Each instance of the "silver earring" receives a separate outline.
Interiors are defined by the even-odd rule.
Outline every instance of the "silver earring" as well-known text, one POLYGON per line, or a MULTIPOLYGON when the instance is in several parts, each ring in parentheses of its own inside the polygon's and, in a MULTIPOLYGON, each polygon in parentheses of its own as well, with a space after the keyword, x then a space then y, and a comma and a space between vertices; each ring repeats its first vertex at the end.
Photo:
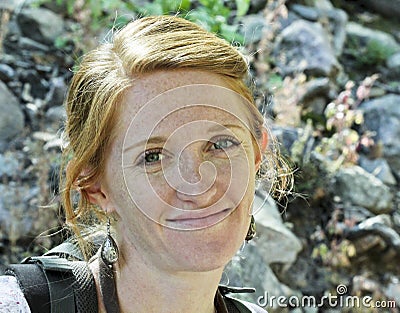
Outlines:
POLYGON ((110 267, 118 260, 119 252, 118 247, 114 239, 112 238, 110 228, 110 219, 108 216, 107 225, 107 232, 106 237, 101 247, 101 257, 103 261, 106 265, 110 267))
POLYGON ((246 242, 250 241, 251 240, 255 237, 256 233, 256 226, 254 217, 252 214, 248 231, 245 238, 246 242))

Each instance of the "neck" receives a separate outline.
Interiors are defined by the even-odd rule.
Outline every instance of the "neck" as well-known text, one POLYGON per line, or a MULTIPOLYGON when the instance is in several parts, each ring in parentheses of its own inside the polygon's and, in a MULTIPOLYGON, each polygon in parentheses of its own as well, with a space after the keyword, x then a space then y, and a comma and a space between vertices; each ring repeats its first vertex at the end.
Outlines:
POLYGON ((116 273, 115 277, 120 308, 120 312, 185 312, 214 313, 214 298, 222 272, 222 269, 205 272, 176 272, 157 267, 143 259, 139 253, 133 249, 128 249, 129 255, 122 254, 118 263, 115 267, 116 273))

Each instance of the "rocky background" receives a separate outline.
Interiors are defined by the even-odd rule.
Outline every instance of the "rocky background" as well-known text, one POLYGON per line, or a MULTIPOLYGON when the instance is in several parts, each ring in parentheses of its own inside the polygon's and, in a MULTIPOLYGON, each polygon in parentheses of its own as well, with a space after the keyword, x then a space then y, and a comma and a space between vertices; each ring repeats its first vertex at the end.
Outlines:
MULTIPOLYGON (((399 312, 400 302, 400 55, 400 0, 335 1, 323 0, 286 1, 281 0, 252 0, 248 12, 237 21, 238 31, 245 40, 243 48, 249 56, 257 92, 257 104, 269 113, 272 131, 281 142, 283 152, 294 164, 296 180, 293 194, 285 201, 275 201, 270 196, 257 216, 258 237, 243 248, 228 267, 222 282, 257 287, 257 293, 243 297, 264 303, 267 296, 313 296, 320 300, 324 295, 369 296, 376 301, 386 301, 387 308, 347 307, 329 304, 326 300, 321 307, 292 306, 287 308, 269 307, 270 312, 399 312)), ((65 114, 62 104, 75 60, 104 36, 85 32, 84 19, 71 19, 67 7, 57 6, 50 0, 38 8, 23 0, 1 0, 0 8, 0 269, 10 262, 16 262, 27 255, 41 253, 62 240, 63 218, 57 203, 57 174, 59 169, 61 144, 60 135, 65 114)), ((261 191, 256 198, 257 202, 264 200, 265 196, 261 191)))

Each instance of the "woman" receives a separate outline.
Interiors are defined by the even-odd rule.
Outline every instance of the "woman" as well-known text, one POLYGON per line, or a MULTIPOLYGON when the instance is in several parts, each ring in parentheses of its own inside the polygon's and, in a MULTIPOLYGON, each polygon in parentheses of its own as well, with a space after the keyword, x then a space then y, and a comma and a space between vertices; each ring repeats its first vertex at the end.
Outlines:
MULTIPOLYGON (((257 111, 249 89, 245 85, 248 73, 248 66, 243 56, 226 42, 196 25, 178 17, 161 16, 144 18, 134 21, 115 34, 112 43, 104 43, 84 57, 72 80, 66 102, 67 120, 65 132, 68 144, 63 153, 68 162, 62 184, 64 188, 62 193, 67 225, 73 230, 93 274, 97 289, 99 312, 228 312, 229 307, 217 289, 224 267, 246 239, 250 240, 254 236, 253 203, 256 176, 273 175, 284 170, 276 166, 281 161, 268 147, 268 136, 262 115, 257 111), (108 224, 102 248, 94 256, 86 240, 90 225, 100 221, 108 224), (76 191, 80 196, 77 204, 75 195, 76 191), (268 149, 268 157, 262 157, 268 149)), ((251 310, 258 310, 254 304, 251 310)))

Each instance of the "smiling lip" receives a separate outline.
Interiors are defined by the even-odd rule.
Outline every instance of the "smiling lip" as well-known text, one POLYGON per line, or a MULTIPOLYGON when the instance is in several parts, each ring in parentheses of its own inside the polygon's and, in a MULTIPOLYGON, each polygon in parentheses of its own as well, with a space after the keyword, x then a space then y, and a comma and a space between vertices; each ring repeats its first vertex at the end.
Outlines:
POLYGON ((228 215, 231 210, 229 209, 224 209, 224 210, 214 213, 208 215, 202 216, 200 214, 196 214, 196 212, 192 212, 189 214, 185 214, 172 219, 166 219, 167 222, 171 223, 171 226, 190 228, 202 228, 213 225, 221 221, 228 215))

